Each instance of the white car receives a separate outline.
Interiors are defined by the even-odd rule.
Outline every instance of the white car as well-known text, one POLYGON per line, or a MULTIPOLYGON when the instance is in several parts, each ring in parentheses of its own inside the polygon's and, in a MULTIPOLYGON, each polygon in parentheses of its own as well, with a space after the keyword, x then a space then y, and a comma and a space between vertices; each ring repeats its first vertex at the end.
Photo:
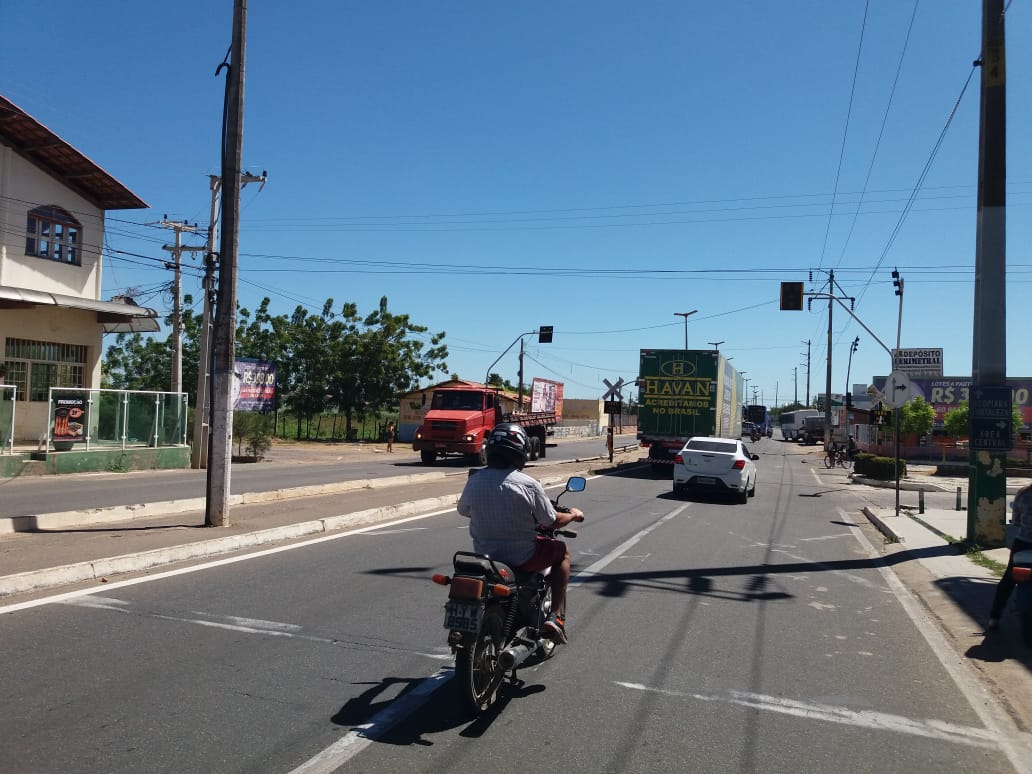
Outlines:
POLYGON ((739 503, 746 503, 749 497, 755 494, 757 471, 754 461, 759 459, 759 455, 750 453, 742 440, 711 437, 692 437, 688 441, 675 458, 673 469, 673 491, 676 496, 691 490, 735 493, 739 503))

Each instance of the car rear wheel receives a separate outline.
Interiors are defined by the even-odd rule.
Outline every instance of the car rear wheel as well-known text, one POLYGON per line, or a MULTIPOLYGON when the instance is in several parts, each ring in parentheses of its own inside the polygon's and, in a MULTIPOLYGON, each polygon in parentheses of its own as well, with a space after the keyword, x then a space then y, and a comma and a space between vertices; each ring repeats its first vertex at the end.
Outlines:
POLYGON ((740 504, 745 504, 748 502, 749 494, 748 489, 746 488, 737 493, 737 502, 740 504))

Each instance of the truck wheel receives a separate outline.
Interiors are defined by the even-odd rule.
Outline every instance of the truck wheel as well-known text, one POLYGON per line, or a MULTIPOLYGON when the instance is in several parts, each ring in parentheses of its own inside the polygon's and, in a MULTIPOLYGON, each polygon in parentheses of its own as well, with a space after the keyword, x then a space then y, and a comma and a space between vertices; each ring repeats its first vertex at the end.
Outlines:
POLYGON ((435 460, 436 456, 435 452, 431 450, 421 450, 420 455, 421 460, 423 464, 428 465, 433 464, 435 460))
POLYGON ((540 455, 539 439, 536 436, 529 438, 530 444, 530 449, 528 457, 529 461, 536 461, 540 455))
POLYGON ((482 446, 480 451, 470 454, 466 456, 467 462, 471 465, 483 467, 487 465, 486 452, 486 448, 482 446))

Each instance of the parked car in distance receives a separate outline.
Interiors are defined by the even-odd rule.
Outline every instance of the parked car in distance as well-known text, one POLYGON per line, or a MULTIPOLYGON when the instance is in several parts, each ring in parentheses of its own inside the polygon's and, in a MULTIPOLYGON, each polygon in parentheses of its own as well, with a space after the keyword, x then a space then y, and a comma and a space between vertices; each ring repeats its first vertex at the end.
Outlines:
POLYGON ((742 440, 712 437, 694 437, 689 439, 675 458, 673 469, 673 491, 676 496, 692 491, 705 491, 721 493, 733 493, 739 503, 745 504, 755 493, 757 474, 755 460, 759 460, 759 455, 749 452, 742 440))
POLYGON ((747 437, 751 436, 756 426, 753 422, 747 421, 742 421, 742 430, 741 434, 743 437, 747 437))

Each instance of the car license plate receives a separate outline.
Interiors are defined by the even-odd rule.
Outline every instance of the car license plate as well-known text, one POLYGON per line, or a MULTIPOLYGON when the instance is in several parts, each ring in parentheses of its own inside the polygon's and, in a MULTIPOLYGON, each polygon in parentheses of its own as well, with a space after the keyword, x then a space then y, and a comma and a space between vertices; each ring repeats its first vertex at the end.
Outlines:
POLYGON ((482 608, 481 604, 468 604, 452 602, 445 606, 444 629, 468 632, 475 632, 479 630, 482 608))
POLYGON ((703 477, 699 476, 701 477, 696 477, 695 482, 700 485, 708 485, 710 486, 715 485, 716 482, 714 478, 710 477, 703 477))

